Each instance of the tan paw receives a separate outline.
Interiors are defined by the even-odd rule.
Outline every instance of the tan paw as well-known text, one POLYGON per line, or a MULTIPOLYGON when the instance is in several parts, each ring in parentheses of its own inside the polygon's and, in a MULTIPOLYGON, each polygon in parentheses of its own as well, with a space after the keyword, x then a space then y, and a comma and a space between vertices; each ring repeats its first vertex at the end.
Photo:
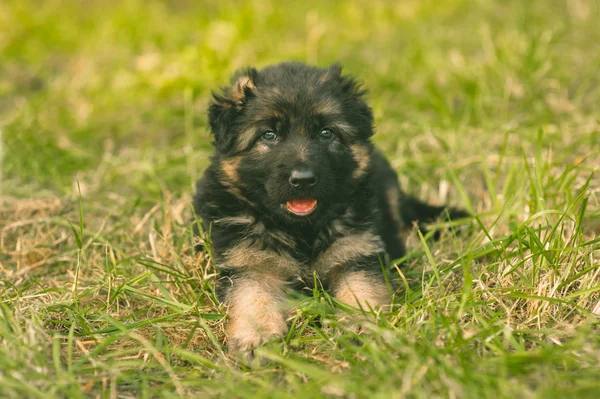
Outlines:
POLYGON ((227 345, 228 347, 228 352, 233 355, 243 354, 251 352, 257 347, 264 343, 268 341, 267 337, 261 336, 258 332, 254 331, 248 331, 243 334, 238 334, 234 336, 229 336, 227 345))
POLYGON ((231 325, 228 332, 228 342, 227 344, 229 355, 240 356, 244 358, 253 358, 254 354, 254 349, 271 340, 284 336, 287 331, 287 325, 283 319, 278 323, 271 323, 260 330, 260 331, 247 325, 243 326, 235 325, 231 325))

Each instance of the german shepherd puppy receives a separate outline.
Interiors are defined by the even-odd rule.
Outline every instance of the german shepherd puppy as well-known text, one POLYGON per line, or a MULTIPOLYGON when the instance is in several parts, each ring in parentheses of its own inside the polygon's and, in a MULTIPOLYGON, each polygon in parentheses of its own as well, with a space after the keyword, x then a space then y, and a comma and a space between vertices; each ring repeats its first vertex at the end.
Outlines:
MULTIPOLYGON (((342 74, 341 67, 336 64, 328 68, 320 68, 294 62, 286 62, 261 69, 247 68, 235 74, 230 85, 214 96, 207 112, 216 150, 211 164, 197 184, 194 206, 205 233, 210 231, 213 260, 220 273, 217 285, 218 298, 229 305, 228 348, 231 353, 247 352, 269 339, 283 335, 287 331, 285 306, 289 288, 312 287, 314 272, 327 290, 341 302, 366 309, 375 309, 389 303, 390 299, 380 263, 385 256, 395 260, 405 254, 404 233, 416 222, 430 222, 445 212, 445 208, 428 205, 402 193, 396 174, 382 154, 376 150, 370 140, 373 133, 373 114, 364 97, 365 92, 354 78, 342 74)), ((450 216, 464 216, 464 212, 453 210, 450 216)))

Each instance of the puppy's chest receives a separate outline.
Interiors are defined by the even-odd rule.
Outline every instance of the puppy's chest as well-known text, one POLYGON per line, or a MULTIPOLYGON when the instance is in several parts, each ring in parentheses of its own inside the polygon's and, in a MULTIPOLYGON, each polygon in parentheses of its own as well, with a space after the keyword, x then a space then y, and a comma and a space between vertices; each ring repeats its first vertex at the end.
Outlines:
POLYGON ((260 234, 249 234, 219 256, 219 266, 230 269, 241 269, 277 275, 283 278, 289 278, 295 276, 310 277, 314 271, 321 277, 326 277, 334 270, 347 264, 358 261, 362 258, 382 253, 384 249, 381 239, 369 229, 351 229, 344 226, 334 225, 316 233, 312 239, 300 238, 291 234, 275 229, 261 229, 260 234))

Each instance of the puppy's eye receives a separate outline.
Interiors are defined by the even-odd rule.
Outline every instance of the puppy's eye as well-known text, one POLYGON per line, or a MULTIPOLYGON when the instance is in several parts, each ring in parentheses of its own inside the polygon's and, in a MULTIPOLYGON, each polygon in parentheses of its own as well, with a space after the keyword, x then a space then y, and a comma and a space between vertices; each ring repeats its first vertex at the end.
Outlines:
POLYGON ((265 140, 268 141, 275 141, 273 140, 277 139, 277 134, 272 131, 265 131, 267 132, 263 133, 261 137, 265 140))
POLYGON ((325 138, 323 139, 328 139, 332 138, 334 134, 333 131, 327 128, 323 128, 320 133, 320 137, 325 138))

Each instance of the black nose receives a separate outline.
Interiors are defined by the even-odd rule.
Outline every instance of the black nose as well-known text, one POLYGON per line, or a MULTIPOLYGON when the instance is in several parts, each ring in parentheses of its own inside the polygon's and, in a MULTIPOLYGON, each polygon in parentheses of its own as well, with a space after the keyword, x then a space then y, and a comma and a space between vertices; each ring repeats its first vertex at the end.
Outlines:
POLYGON ((295 187, 307 188, 316 184, 317 178, 313 172, 310 169, 302 168, 293 170, 289 179, 290 184, 295 187))

